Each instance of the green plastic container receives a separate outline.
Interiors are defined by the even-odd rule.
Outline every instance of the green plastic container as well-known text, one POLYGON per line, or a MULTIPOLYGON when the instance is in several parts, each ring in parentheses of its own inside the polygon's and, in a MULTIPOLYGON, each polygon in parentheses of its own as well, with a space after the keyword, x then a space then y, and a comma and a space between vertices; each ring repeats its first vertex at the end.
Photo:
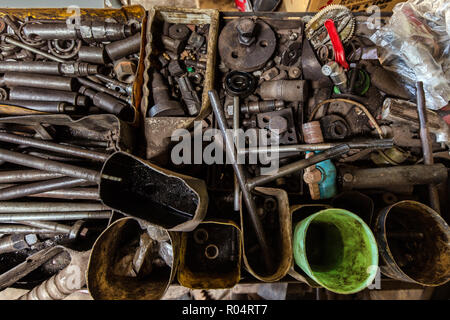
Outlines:
POLYGON ((370 229, 360 217, 346 210, 333 208, 320 211, 299 222, 295 227, 293 243, 294 257, 296 264, 311 278, 326 289, 339 294, 352 294, 362 290, 372 283, 377 273, 378 261, 378 252, 376 240, 370 229))

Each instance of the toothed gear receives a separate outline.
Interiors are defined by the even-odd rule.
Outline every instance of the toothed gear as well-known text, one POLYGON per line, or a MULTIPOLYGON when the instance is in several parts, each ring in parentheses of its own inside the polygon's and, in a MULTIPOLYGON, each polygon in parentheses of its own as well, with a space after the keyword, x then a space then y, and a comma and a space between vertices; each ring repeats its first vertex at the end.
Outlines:
POLYGON ((323 45, 327 45, 331 43, 329 36, 324 24, 327 19, 331 19, 336 22, 336 26, 342 43, 346 43, 353 37, 355 29, 355 19, 350 9, 342 5, 329 5, 320 11, 306 24, 305 33, 307 38, 310 42, 314 49, 316 49, 323 45))

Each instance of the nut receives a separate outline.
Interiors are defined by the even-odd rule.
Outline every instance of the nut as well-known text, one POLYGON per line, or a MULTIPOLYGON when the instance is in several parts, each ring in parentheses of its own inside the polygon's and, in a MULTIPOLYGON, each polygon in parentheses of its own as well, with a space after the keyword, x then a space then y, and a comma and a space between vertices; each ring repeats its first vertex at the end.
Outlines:
POLYGON ((244 18, 239 20, 239 22, 237 26, 237 30, 239 33, 239 43, 246 46, 249 46, 255 42, 254 32, 255 26, 255 22, 252 20, 248 18, 244 18))
POLYGON ((118 60, 114 65, 114 71, 118 80, 125 83, 133 83, 133 82, 135 78, 136 68, 136 64, 133 62, 129 60, 118 60))

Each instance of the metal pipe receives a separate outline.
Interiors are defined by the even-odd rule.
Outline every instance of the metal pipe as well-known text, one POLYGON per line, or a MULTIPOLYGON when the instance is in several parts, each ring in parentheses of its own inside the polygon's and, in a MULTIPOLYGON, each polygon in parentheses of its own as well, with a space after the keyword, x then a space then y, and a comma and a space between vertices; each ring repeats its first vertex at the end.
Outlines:
POLYGON ((129 55, 134 53, 139 52, 141 44, 141 33, 139 32, 134 35, 125 39, 112 42, 106 45, 105 46, 105 50, 110 58, 113 60, 118 60, 129 55))
MULTIPOLYGON (((321 151, 329 149, 337 146, 343 143, 327 143, 307 144, 295 145, 273 146, 264 146, 248 148, 238 150, 239 154, 266 154, 269 152, 275 152, 279 153, 288 152, 321 151)), ((388 149, 394 146, 393 139, 367 139, 367 140, 344 142, 346 144, 352 149, 388 149)))
POLYGON ((19 251, 19 250, 28 249, 32 245, 38 242, 36 235, 31 234, 35 232, 28 232, 28 235, 18 234, 19 233, 25 233, 23 232, 13 232, 14 229, 19 229, 23 226, 11 226, 8 225, 4 226, 0 225, 0 233, 11 234, 7 236, 0 239, 0 254, 19 251), (14 227, 19 227, 15 228, 14 227))
POLYGON ((42 61, 0 61, 0 73, 12 72, 31 73, 38 74, 55 75, 78 76, 83 76, 97 74, 99 71, 99 66, 82 62, 66 62, 64 63, 53 61, 46 62, 42 61))
POLYGON ((100 203, 86 203, 64 202, 23 202, 1 201, 0 204, 0 213, 48 213, 61 212, 59 213, 68 212, 76 212, 97 211, 101 211, 110 210, 110 208, 100 203))
POLYGON ((221 105, 219 97, 215 90, 210 90, 208 93, 212 108, 219 126, 224 138, 227 154, 230 158, 234 170, 240 186, 250 219, 263 255, 264 260, 267 270, 271 270, 273 268, 272 255, 265 236, 265 233, 257 213, 255 202, 246 184, 246 178, 244 168, 242 165, 237 163, 236 154, 233 142, 229 138, 227 134, 228 125, 225 116, 224 111, 221 105))
POLYGON ((41 221, 35 220, 33 221, 22 221, 22 224, 28 225, 29 226, 43 229, 47 231, 47 233, 66 234, 70 234, 73 230, 72 226, 70 226, 50 221, 41 221))
POLYGON ((77 78, 79 83, 83 85, 84 86, 88 87, 97 91, 105 93, 122 100, 127 102, 128 98, 128 97, 119 92, 115 91, 93 81, 83 78, 77 78))
POLYGON ((11 171, 0 171, 0 183, 8 183, 27 182, 45 180, 58 178, 63 176, 63 174, 38 170, 15 170, 11 171))
MULTIPOLYGON (((239 117, 240 108, 239 97, 234 95, 233 100, 233 123, 234 137, 235 141, 238 141, 239 117)), ((235 211, 239 212, 240 210, 240 191, 239 182, 236 175, 235 173, 234 178, 234 210, 235 211)))
POLYGON ((17 185, 0 189, 0 200, 8 200, 20 198, 30 195, 36 194, 48 191, 55 190, 84 185, 87 181, 83 179, 67 177, 63 177, 59 178, 53 179, 46 181, 41 181, 23 185, 17 185))
MULTIPOLYGON (((6 234, 17 235, 40 234, 61 234, 61 232, 58 232, 46 229, 24 225, 0 225, 0 233, 6 234)), ((2 243, 0 243, 0 253, 13 252, 26 248, 28 247, 24 247, 19 249, 12 249, 11 247, 10 251, 2 251, 3 247, 1 249, 2 243)), ((4 239, 0 239, 0 240, 0 241, 4 239)), ((6 243, 5 246, 6 248, 6 243)))
POLYGON ((24 100, 47 101, 54 101, 65 102, 73 105, 82 106, 87 106, 87 97, 84 96, 76 92, 72 92, 56 90, 44 89, 40 88, 20 87, 12 87, 9 92, 9 100, 24 100))
MULTIPOLYGON (((432 147, 432 141, 431 141, 427 125, 427 113, 426 108, 425 93, 423 87, 423 83, 419 80, 416 84, 417 106, 418 113, 420 125, 420 136, 422 147, 424 163, 426 165, 433 165, 434 163, 432 147)), ((430 205, 436 212, 440 214, 440 204, 438 191, 436 185, 432 184, 429 184, 428 189, 429 189, 430 205)))
POLYGON ((101 173, 97 171, 76 166, 68 164, 40 158, 24 154, 3 149, 0 149, 0 160, 2 160, 24 166, 42 170, 47 171, 53 172, 60 173, 67 176, 84 179, 92 182, 99 183, 102 177, 101 173))
POLYGON ((72 113, 78 110, 76 106, 68 105, 67 103, 58 101, 46 101, 24 100, 4 100, 0 102, 0 104, 6 105, 15 106, 41 112, 52 113, 72 113))
POLYGON ((346 153, 351 149, 347 144, 342 144, 335 147, 326 150, 309 158, 300 160, 284 166, 279 168, 277 172, 271 175, 262 175, 257 177, 251 178, 247 180, 247 186, 250 190, 257 186, 263 185, 270 182, 274 181, 279 178, 293 173, 323 161, 337 157, 346 153))
POLYGON ((5 75, 0 79, 0 85, 5 85, 9 87, 15 87, 20 86, 29 87, 50 89, 66 91, 73 91, 75 88, 75 78, 60 76, 26 73, 12 72, 8 72, 3 74, 5 75))
POLYGON ((61 189, 48 191, 46 192, 29 195, 29 197, 50 198, 55 199, 59 199, 82 200, 99 200, 99 194, 97 188, 68 188, 66 189, 61 189))
POLYGON ((83 211, 75 212, 77 211, 61 212, 36 212, 28 213, 30 211, 26 211, 27 213, 4 213, 0 214, 0 222, 10 222, 33 221, 66 221, 86 219, 109 219, 111 216, 111 211, 83 211))
POLYGON ((89 150, 82 148, 65 144, 60 144, 53 142, 30 138, 4 132, 0 132, 0 141, 21 145, 35 147, 40 149, 63 154, 91 160, 95 161, 104 162, 110 155, 101 152, 89 150))

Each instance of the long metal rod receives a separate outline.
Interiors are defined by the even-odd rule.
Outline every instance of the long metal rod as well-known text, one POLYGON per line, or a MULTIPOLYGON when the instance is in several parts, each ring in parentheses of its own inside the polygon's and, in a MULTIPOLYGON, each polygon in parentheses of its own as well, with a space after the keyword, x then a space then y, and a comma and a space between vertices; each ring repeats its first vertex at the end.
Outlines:
POLYGON ((98 200, 100 199, 98 191, 98 188, 70 188, 64 189, 53 190, 41 193, 30 195, 28 196, 31 197, 48 198, 55 199, 78 200, 98 200))
POLYGON ((0 171, 0 183, 6 183, 29 182, 59 178, 65 175, 57 173, 38 170, 13 170, 11 171, 0 171))
POLYGON ((244 168, 242 165, 237 163, 236 152, 232 139, 231 142, 227 134, 228 126, 223 109, 220 102, 219 96, 215 90, 210 90, 208 93, 212 108, 216 118, 219 127, 223 135, 225 142, 226 152, 229 157, 240 186, 242 191, 242 195, 246 205, 248 213, 260 247, 262 252, 264 261, 267 269, 271 271, 273 267, 272 255, 266 239, 265 233, 257 213, 255 202, 246 184, 246 178, 244 168))
POLYGON ((288 152, 321 151, 329 149, 335 147, 344 143, 348 145, 352 149, 387 149, 393 147, 394 144, 393 139, 369 139, 353 142, 329 143, 307 144, 295 145, 273 146, 268 146, 254 147, 238 150, 239 154, 266 154, 270 152, 275 152, 279 153, 288 152))
MULTIPOLYGON (((429 131, 427 125, 427 113, 426 108, 425 93, 423 87, 423 83, 420 81, 416 83, 417 107, 420 125, 420 136, 422 147, 424 162, 425 165, 430 165, 434 164, 432 149, 432 142, 430 138, 429 131)), ((430 205, 436 212, 440 214, 440 207, 439 196, 437 188, 435 184, 429 184, 428 187, 429 191, 430 205)))
POLYGON ((111 211, 87 211, 85 212, 82 211, 78 212, 48 212, 18 213, 0 213, 0 222, 40 221, 66 221, 86 219, 109 219, 111 216, 111 211))
POLYGON ((4 132, 0 132, 0 141, 16 144, 34 147, 44 150, 50 151, 73 156, 81 158, 89 159, 94 161, 105 162, 109 155, 101 152, 89 150, 69 145, 64 145, 49 141, 45 141, 17 135, 9 133, 4 132))
MULTIPOLYGON (((233 122, 234 138, 237 141, 239 126, 240 110, 240 106, 239 97, 235 96, 233 100, 233 122)), ((239 182, 235 173, 234 178, 234 199, 233 197, 234 203, 234 211, 235 211, 239 212, 240 208, 240 191, 239 182)))
POLYGON ((280 167, 274 174, 268 175, 262 175, 257 177, 251 178, 247 180, 247 186, 250 190, 257 186, 263 185, 285 176, 291 174, 325 160, 331 159, 337 157, 346 153, 351 149, 347 144, 342 144, 337 146, 330 149, 324 151, 309 158, 300 160, 284 166, 280 167))
POLYGON ((4 41, 4 42, 11 44, 16 45, 16 46, 29 51, 46 58, 57 62, 66 63, 67 61, 65 60, 52 55, 40 50, 28 45, 14 39, 8 36, 3 37, 4 41))
POLYGON ((72 231, 73 227, 55 222, 49 221, 42 221, 34 220, 32 221, 22 221, 22 224, 32 227, 44 229, 44 230, 49 231, 48 233, 66 234, 70 234, 72 231))
POLYGON ((67 232, 56 231, 58 230, 54 229, 56 230, 51 230, 43 228, 36 227, 24 225, 0 225, 0 234, 62 234, 67 232))
POLYGON ((67 177, 62 177, 45 181, 41 181, 27 184, 23 185, 16 185, 0 189, 0 200, 8 200, 20 198, 31 195, 53 190, 62 189, 66 188, 79 186, 84 185, 87 181, 83 179, 67 177))
POLYGON ((15 267, 11 269, 0 275, 0 291, 10 286, 52 258, 58 254, 64 252, 65 248, 61 246, 56 246, 54 247, 46 248, 26 258, 26 260, 15 267))
POLYGON ((67 176, 84 179, 92 182, 99 183, 102 177, 100 172, 94 170, 83 168, 76 166, 68 164, 40 158, 24 154, 3 149, 0 149, 0 160, 2 160, 24 166, 51 172, 60 173, 67 176))
POLYGON ((0 213, 30 213, 34 212, 36 213, 65 212, 72 212, 76 211, 80 212, 93 211, 100 211, 111 210, 110 208, 100 203, 86 203, 64 202, 22 202, 4 201, 0 201, 0 213))

